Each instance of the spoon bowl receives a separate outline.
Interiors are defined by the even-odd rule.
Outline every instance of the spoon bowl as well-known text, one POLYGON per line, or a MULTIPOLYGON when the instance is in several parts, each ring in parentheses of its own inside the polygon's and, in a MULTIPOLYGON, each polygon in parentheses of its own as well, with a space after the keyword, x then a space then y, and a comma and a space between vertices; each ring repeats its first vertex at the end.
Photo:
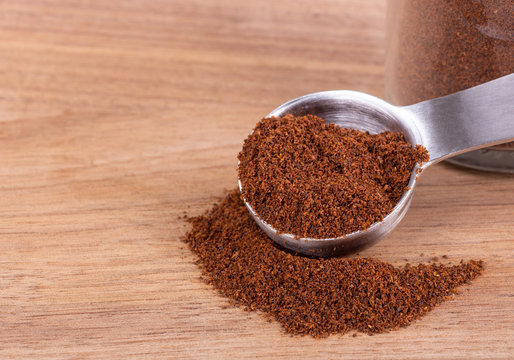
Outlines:
MULTIPOLYGON (((419 134, 414 126, 408 123, 410 119, 396 107, 376 97, 359 92, 343 90, 339 91, 329 91, 309 94, 287 102, 271 112, 267 117, 281 117, 287 114, 298 116, 313 114, 321 118, 327 123, 332 123, 345 128, 351 128, 375 134, 387 131, 403 132, 409 142, 415 144, 421 141, 419 134)), ((392 231, 405 215, 410 205, 415 184, 417 180, 417 166, 412 173, 407 190, 392 211, 380 222, 363 231, 358 231, 335 238, 316 239, 312 238, 298 238, 293 234, 279 233, 269 224, 258 216, 249 203, 245 199, 245 203, 251 215, 264 232, 274 241, 291 250, 309 255, 320 256, 329 256, 350 253, 371 245, 392 231)), ((243 185, 239 180, 240 191, 243 185)))
MULTIPOLYGON (((417 166, 413 169, 406 191, 391 212, 380 222, 372 224, 368 229, 326 239, 299 238, 293 234, 279 233, 256 213, 248 202, 243 200, 251 215, 264 232, 277 243, 293 251, 314 256, 330 256, 348 254, 373 244, 387 235, 396 227, 405 215, 410 205, 413 193, 420 171, 435 163, 455 155, 480 148, 514 140, 514 73, 481 85, 443 97, 404 107, 395 106, 376 97, 360 92, 343 90, 320 92, 306 95, 290 101, 273 110, 267 117, 280 117, 290 114, 297 116, 312 114, 321 118, 327 123, 332 123, 345 128, 351 128, 375 134, 386 131, 402 132, 412 145, 421 144, 428 150, 430 159, 421 168, 417 166)), ((242 184, 239 179, 239 187, 242 192, 242 184)))

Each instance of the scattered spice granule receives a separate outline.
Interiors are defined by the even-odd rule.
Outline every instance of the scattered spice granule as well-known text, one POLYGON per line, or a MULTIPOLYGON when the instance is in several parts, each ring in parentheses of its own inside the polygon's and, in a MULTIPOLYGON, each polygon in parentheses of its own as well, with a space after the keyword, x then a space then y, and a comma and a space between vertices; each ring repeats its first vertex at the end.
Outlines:
POLYGON ((202 216, 188 218, 193 227, 184 239, 198 258, 205 279, 233 302, 249 310, 258 310, 279 322, 288 333, 319 337, 351 331, 378 333, 404 326, 418 318, 455 293, 457 287, 477 277, 483 271, 483 262, 473 260, 452 266, 437 264, 406 265, 398 268, 374 258, 311 258, 294 254, 280 248, 264 234, 249 214, 237 191, 232 191, 224 200, 202 216))
POLYGON ((401 133, 385 132, 375 135, 326 123, 321 118, 311 115, 296 117, 288 115, 281 118, 263 118, 244 142, 242 151, 238 155, 239 162, 238 171, 242 186, 242 194, 260 217, 280 232, 290 233, 299 237, 318 238, 331 238, 366 229, 374 223, 379 222, 390 213, 406 190, 415 165, 429 160, 427 150, 420 145, 412 146, 401 133))

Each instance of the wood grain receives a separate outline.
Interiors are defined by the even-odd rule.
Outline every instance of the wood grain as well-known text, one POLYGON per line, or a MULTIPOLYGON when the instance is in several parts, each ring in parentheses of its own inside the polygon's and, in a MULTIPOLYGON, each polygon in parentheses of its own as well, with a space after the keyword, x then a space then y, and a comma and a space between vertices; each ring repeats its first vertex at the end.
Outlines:
POLYGON ((486 261, 486 273, 458 296, 407 328, 381 335, 335 336, 320 340, 284 335, 279 326, 256 314, 229 307, 226 300, 202 281, 193 255, 180 240, 189 227, 177 216, 199 214, 236 185, 236 153, 257 120, 283 101, 314 91, 347 88, 383 95, 385 3, 379 0, 262 1, 207 0, 145 1, 67 1, 49 0, 31 1, 3 0, 0 9, 0 358, 124 358, 344 358, 505 359, 514 357, 514 177, 459 169, 443 163, 424 172, 407 218, 390 237, 362 254, 397 263, 427 261, 434 256, 448 255, 447 263, 479 257, 486 261))

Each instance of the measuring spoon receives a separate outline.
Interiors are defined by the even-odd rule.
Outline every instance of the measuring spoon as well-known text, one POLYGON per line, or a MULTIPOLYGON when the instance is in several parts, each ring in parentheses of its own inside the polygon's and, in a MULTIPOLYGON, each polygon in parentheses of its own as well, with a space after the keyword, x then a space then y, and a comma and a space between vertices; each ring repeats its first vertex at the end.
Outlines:
MULTIPOLYGON (((386 131, 403 132, 410 144, 422 144, 429 152, 429 161, 423 164, 421 170, 450 157, 470 151, 514 140, 514 73, 497 79, 456 93, 407 106, 395 106, 381 99, 361 92, 341 90, 313 93, 292 100, 280 106, 271 112, 267 117, 280 117, 290 114, 297 116, 312 114, 322 118, 325 122, 374 134, 386 131)), ((380 222, 372 224, 368 229, 345 234, 335 238, 316 239, 310 238, 297 238, 294 234, 280 233, 258 216, 248 202, 244 201, 253 218, 266 234, 277 243, 287 248, 300 253, 317 256, 329 256, 347 254, 371 245, 387 235, 399 224, 409 208, 415 186, 418 180, 418 165, 412 173, 407 190, 392 211, 380 222)), ((238 187, 242 190, 241 180, 238 187)))

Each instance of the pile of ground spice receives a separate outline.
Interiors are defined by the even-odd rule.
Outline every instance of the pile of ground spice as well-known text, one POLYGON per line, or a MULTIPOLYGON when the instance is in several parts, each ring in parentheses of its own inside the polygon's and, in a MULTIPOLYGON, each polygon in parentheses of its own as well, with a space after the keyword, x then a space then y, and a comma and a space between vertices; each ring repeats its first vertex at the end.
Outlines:
POLYGON ((374 223, 379 222, 390 213, 406 190, 415 165, 428 160, 427 150, 420 145, 414 147, 406 141, 403 133, 385 132, 375 135, 326 123, 321 118, 311 115, 296 117, 288 115, 281 118, 263 118, 244 142, 242 151, 238 154, 239 164, 238 171, 244 197, 260 217, 280 232, 290 233, 299 237, 320 238, 337 237, 367 228, 374 223))
POLYGON ((238 191, 234 191, 205 215, 189 219, 193 228, 186 236, 186 241, 199 258, 199 263, 203 270, 204 278, 235 303, 250 310, 259 310, 279 322, 288 333, 319 337, 354 330, 369 333, 378 333, 404 326, 423 315, 454 293, 457 287, 477 277, 484 270, 482 261, 462 262, 454 266, 435 264, 406 265, 398 269, 390 264, 371 258, 312 258, 296 255, 280 248, 265 235, 250 216, 241 199, 238 191))

